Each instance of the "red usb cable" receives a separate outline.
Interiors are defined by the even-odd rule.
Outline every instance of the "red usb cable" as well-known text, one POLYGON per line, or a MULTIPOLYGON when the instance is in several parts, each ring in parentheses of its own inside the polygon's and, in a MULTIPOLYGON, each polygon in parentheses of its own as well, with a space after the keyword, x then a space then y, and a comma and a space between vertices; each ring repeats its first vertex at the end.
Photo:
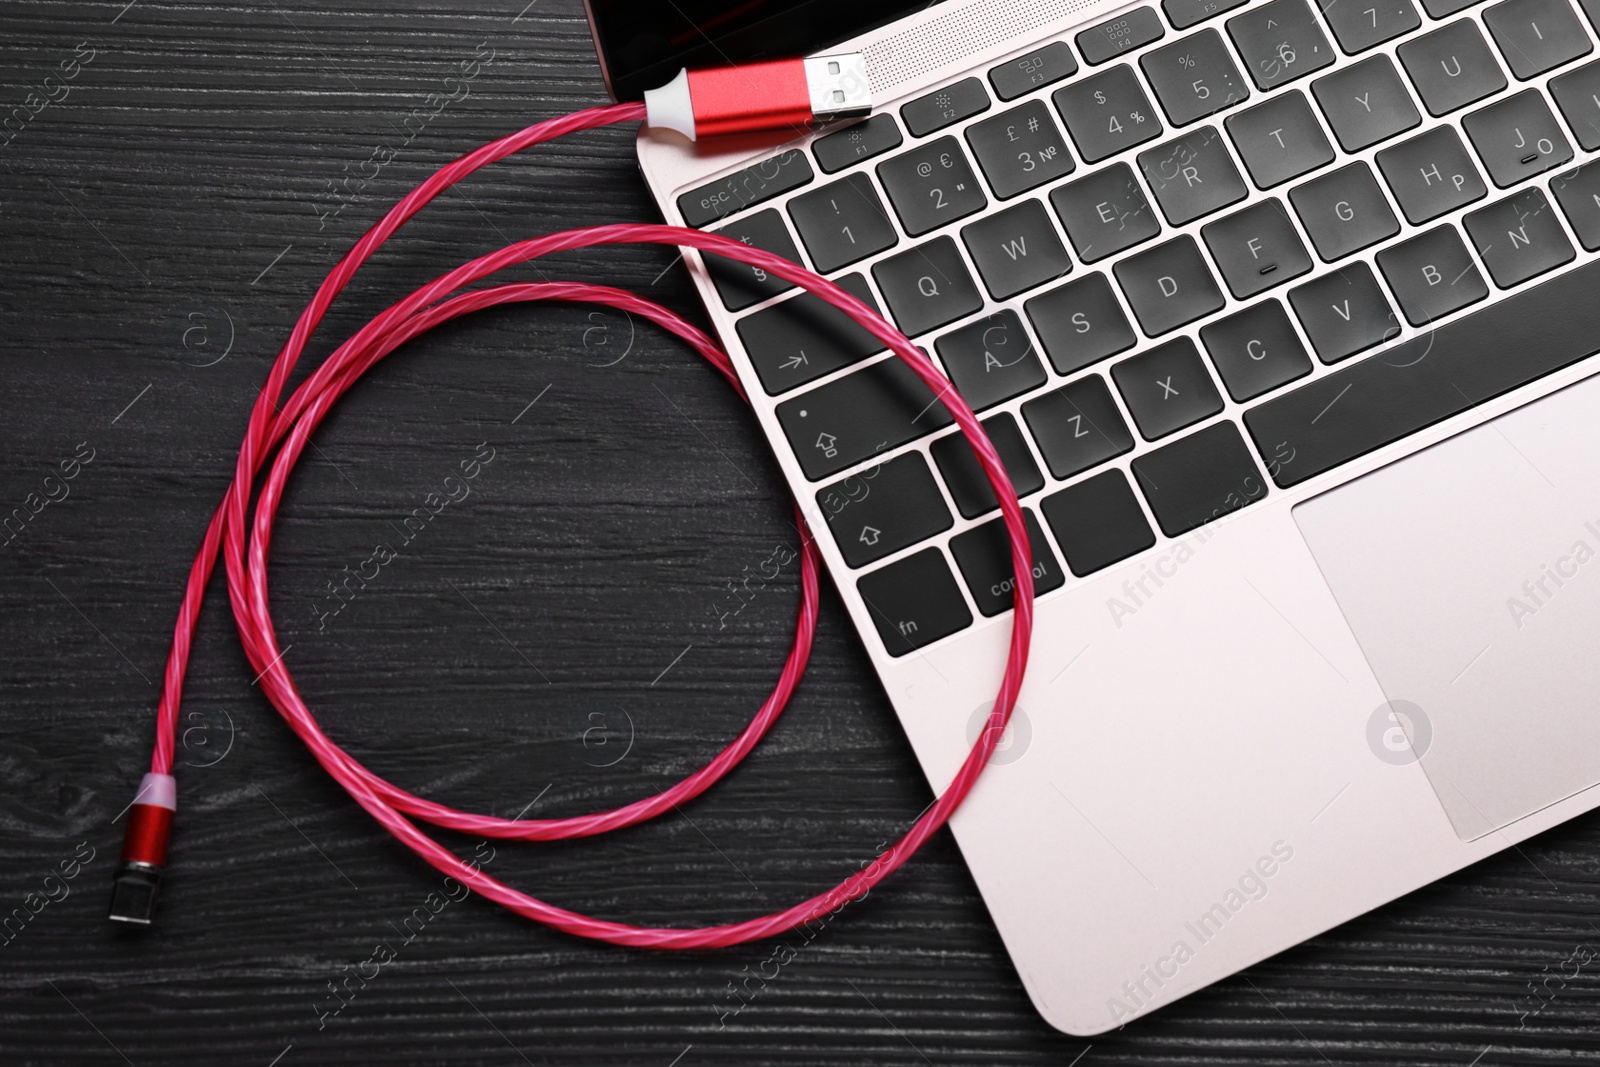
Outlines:
MULTIPOLYGON (((230 599, 244 650, 269 699, 323 767, 383 826, 435 868, 520 915, 577 935, 614 943, 661 948, 722 947, 777 934, 856 900, 907 860, 946 821, 975 783, 1008 723, 1026 667, 1034 604, 1031 556, 1019 503, 1000 460, 971 410, 934 366, 900 331, 833 282, 776 255, 715 234, 668 225, 612 225, 565 231, 513 244, 446 273, 387 309, 340 346, 280 407, 285 384, 326 311, 357 270, 408 219, 450 185, 505 156, 569 133, 646 118, 646 104, 625 102, 548 120, 484 146, 441 169, 388 212, 333 269, 297 322, 254 405, 231 484, 195 558, 178 618, 158 710, 153 758, 133 806, 112 906, 112 919, 149 924, 163 869, 176 795, 172 769, 183 680, 201 603, 220 551, 226 566, 230 599), (941 398, 972 447, 996 495, 1011 544, 1016 593, 1009 654, 988 725, 945 791, 895 844, 837 886, 775 914, 701 930, 639 927, 582 915, 531 897, 463 862, 418 827, 419 823, 508 840, 555 840, 593 835, 642 822, 702 793, 738 763, 772 726, 803 676, 816 624, 820 556, 796 506, 802 536, 801 599, 794 641, 777 683, 745 730, 697 772, 663 792, 614 809, 566 819, 509 820, 465 812, 408 793, 365 768, 322 731, 283 663, 268 605, 267 566, 273 523, 287 478, 323 417, 360 376, 398 346, 445 321, 490 306, 548 299, 603 304, 639 315, 689 343, 744 396, 729 357, 716 340, 660 305, 619 289, 575 282, 524 283, 458 292, 500 270, 547 253, 611 244, 655 244, 694 248, 758 267, 839 307, 897 355, 941 398)), ((840 98, 842 84, 810 78, 815 115, 855 110, 860 100, 840 98)), ((781 63, 735 69, 743 84, 765 83, 781 63)), ((726 123, 725 98, 718 97, 717 111, 699 114, 702 135, 712 122, 726 123)), ((788 62, 807 72, 822 59, 788 62)), ((794 109, 779 108, 786 126, 794 109)))

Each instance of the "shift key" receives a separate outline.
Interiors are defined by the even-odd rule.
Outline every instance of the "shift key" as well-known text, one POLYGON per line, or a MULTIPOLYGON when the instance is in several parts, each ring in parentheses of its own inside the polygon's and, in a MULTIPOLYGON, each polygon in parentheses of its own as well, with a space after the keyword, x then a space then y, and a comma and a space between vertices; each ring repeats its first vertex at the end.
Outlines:
POLYGON ((839 471, 952 423, 952 417, 935 395, 898 356, 891 356, 778 405, 777 416, 807 478, 815 480, 839 471))

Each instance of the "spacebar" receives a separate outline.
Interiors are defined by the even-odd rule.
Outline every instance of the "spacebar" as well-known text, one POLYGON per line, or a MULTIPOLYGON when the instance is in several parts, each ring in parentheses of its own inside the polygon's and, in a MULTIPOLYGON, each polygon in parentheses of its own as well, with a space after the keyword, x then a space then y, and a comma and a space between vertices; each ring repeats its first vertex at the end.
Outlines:
POLYGON ((1244 420, 1278 487, 1291 486, 1600 351, 1600 264, 1599 260, 1550 279, 1488 307, 1350 365, 1245 412, 1244 420))

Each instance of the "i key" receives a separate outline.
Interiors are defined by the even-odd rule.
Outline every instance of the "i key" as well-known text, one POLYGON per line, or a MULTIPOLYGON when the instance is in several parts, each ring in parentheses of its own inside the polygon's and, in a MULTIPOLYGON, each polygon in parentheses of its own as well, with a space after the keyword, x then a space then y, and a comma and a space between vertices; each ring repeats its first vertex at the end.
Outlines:
POLYGON ((1581 147, 1589 151, 1600 149, 1600 62, 1595 62, 1555 78, 1548 83, 1552 96, 1571 127, 1581 147))
POLYGON ((1483 17, 1515 77, 1521 80, 1530 79, 1589 53, 1592 49, 1588 37, 1567 0, 1507 0, 1484 10, 1483 17))

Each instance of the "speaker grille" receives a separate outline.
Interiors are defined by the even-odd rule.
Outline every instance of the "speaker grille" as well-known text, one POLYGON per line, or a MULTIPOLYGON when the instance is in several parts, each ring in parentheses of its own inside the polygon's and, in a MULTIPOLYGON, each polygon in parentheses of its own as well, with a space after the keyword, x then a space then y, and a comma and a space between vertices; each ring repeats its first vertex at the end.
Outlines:
POLYGON ((977 52, 1043 25, 1099 4, 1104 0, 981 0, 954 9, 921 26, 871 43, 864 50, 875 94, 892 95, 894 89, 962 56, 977 52))

